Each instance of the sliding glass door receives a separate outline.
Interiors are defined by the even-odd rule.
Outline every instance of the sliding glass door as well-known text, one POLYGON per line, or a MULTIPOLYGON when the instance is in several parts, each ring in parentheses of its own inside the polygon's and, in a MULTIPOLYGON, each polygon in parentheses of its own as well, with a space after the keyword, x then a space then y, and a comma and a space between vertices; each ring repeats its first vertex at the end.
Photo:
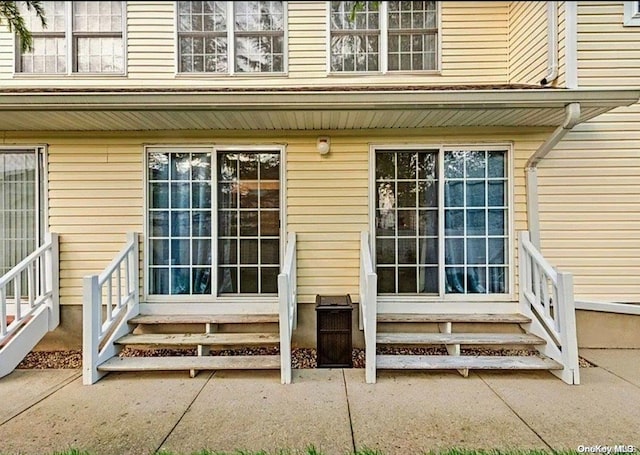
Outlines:
POLYGON ((450 294, 503 294, 509 292, 509 255, 507 150, 502 149, 382 149, 375 152, 375 255, 378 278, 378 293, 383 294, 409 294, 439 296, 450 294))
POLYGON ((36 249, 42 238, 42 225, 41 221, 42 211, 42 155, 39 149, 0 149, 0 275, 4 274, 36 249))
POLYGON ((148 154, 148 248, 149 252, 148 287, 150 295, 197 295, 206 296, 276 294, 280 259, 280 150, 217 150, 206 148, 186 148, 180 149, 150 148, 148 154))

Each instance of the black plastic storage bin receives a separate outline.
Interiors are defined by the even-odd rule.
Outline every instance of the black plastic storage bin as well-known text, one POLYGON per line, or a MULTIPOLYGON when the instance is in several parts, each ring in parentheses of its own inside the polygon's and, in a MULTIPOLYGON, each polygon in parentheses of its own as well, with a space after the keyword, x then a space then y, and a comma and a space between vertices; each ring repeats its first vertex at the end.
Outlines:
POLYGON ((317 368, 352 368, 352 315, 353 309, 350 294, 335 296, 316 296, 317 332, 317 368))

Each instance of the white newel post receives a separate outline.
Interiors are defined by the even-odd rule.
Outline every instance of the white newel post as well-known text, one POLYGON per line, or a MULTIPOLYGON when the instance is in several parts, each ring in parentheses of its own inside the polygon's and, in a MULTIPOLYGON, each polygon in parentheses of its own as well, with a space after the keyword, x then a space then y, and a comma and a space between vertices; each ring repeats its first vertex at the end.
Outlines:
POLYGON ((559 312, 560 332, 562 348, 563 362, 565 368, 564 375, 570 375, 563 379, 570 384, 579 384, 580 380, 577 339, 576 333, 575 304, 573 290, 573 277, 571 273, 563 272, 558 272, 558 280, 557 289, 559 302, 556 307, 559 312))
POLYGON ((291 338, 289 322, 290 321, 289 304, 289 280, 286 274, 282 273, 278 275, 279 303, 279 321, 280 343, 281 375, 281 384, 290 384, 292 375, 291 370, 291 338))
POLYGON ((367 383, 376 383, 376 355, 377 321, 377 275, 371 274, 369 277, 366 292, 367 297, 365 321, 367 326, 366 330, 365 351, 365 361, 366 365, 365 378, 367 383))
POLYGON ((90 385, 96 382, 99 378, 97 367, 99 348, 99 337, 101 329, 101 305, 101 294, 98 282, 98 275, 86 276, 83 281, 83 293, 84 297, 83 308, 83 384, 90 385))
POLYGON ((129 280, 128 284, 129 288, 127 291, 133 291, 133 298, 129 299, 127 309, 130 309, 139 302, 139 234, 136 232, 129 232, 127 235, 127 243, 133 243, 131 254, 128 255, 128 261, 129 280))
POLYGON ((59 325, 60 319, 59 292, 59 234, 55 233, 46 233, 44 242, 52 244, 50 250, 46 251, 44 263, 45 267, 44 273, 45 277, 45 290, 51 290, 51 296, 47 303, 49 310, 49 330, 52 331, 59 325))

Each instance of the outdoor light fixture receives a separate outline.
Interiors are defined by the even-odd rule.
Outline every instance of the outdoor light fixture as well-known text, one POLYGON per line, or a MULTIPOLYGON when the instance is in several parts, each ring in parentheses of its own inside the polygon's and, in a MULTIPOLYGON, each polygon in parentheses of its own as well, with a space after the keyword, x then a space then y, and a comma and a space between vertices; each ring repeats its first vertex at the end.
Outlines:
POLYGON ((328 137, 318 137, 316 145, 317 151, 322 155, 326 155, 330 150, 330 138, 328 137))

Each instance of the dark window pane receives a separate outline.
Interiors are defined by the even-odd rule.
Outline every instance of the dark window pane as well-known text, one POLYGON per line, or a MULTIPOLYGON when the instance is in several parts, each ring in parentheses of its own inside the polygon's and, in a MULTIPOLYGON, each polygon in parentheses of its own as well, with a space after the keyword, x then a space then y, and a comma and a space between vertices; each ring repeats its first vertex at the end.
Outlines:
POLYGON ((507 291, 506 271, 507 269, 503 267, 489 267, 489 293, 506 293, 507 291))
POLYGON ((397 153, 397 179, 416 179, 417 163, 417 154, 413 152, 405 152, 401 153, 397 153))
POLYGON ((464 262, 464 239, 445 239, 445 264, 462 265, 464 262))
POLYGON ((419 217, 419 235, 424 236, 438 236, 438 212, 434 210, 421 210, 419 217))
POLYGON ((218 260, 219 264, 225 265, 230 264, 237 264, 237 240, 233 239, 222 239, 218 241, 218 260))
POLYGON ((466 242, 467 242, 467 264, 486 264, 486 238, 468 238, 466 242))
POLYGON ((501 235, 501 236, 506 234, 505 225, 506 227, 506 215, 505 210, 502 209, 498 210, 489 210, 488 215, 489 219, 488 220, 489 231, 489 235, 501 235))
POLYGON ((149 217, 150 229, 150 235, 153 237, 169 237, 169 211, 154 211, 150 213, 149 217))
POLYGON ((430 181, 437 179, 438 169, 438 164, 437 153, 429 152, 418 152, 418 161, 418 179, 427 179, 430 181))
POLYGON ((419 252, 419 264, 433 264, 437 265, 439 261, 438 244, 438 239, 420 239, 419 242, 420 247, 419 252))
POLYGON ((436 181, 424 181, 418 183, 419 193, 419 207, 438 207, 438 190, 436 181))
POLYGON ((445 207, 464 207, 464 201, 463 190, 464 192, 463 182, 455 181, 446 181, 445 184, 445 207))
POLYGON ((445 236, 459 236, 464 235, 464 210, 445 210, 445 236))
POLYGON ((211 153, 202 153, 198 154, 192 154, 192 179, 195 180, 207 181, 208 183, 211 179, 211 153))
POLYGON ((177 208, 186 209, 190 208, 190 183, 171 183, 171 208, 177 208))
POLYGON ((469 182, 469 180, 466 184, 466 203, 468 207, 481 207, 485 206, 486 202, 485 193, 485 181, 475 181, 469 182))
POLYGON ((277 293, 277 277, 280 269, 273 267, 265 267, 261 269, 261 293, 277 293))
POLYGON ((279 236, 279 211, 260 211, 260 234, 263 236, 279 236))
POLYGON ((416 236, 416 222, 417 214, 416 210, 398 210, 398 236, 416 236))
POLYGON ((168 180, 169 172, 169 155, 166 153, 157 152, 153 152, 149 154, 148 162, 149 176, 149 180, 168 180))
POLYGON ((416 238, 399 238, 398 241, 398 264, 416 264, 416 238))
POLYGON ((396 251, 395 246, 395 239, 377 239, 376 244, 376 264, 395 264, 395 255, 396 251))
POLYGON ((419 267, 418 288, 418 292, 423 293, 432 293, 437 294, 439 285, 438 282, 438 267, 419 267))
POLYGON ((235 183, 219 183, 218 186, 218 201, 217 199, 218 208, 238 208, 238 185, 235 183))
POLYGON ((279 182, 260 182, 260 207, 265 208, 278 208, 280 204, 279 197, 280 197, 279 186, 279 182))
POLYGON ((399 267, 398 272, 398 293, 417 293, 416 272, 417 271, 415 267, 399 267))
POLYGON ((506 200, 505 187, 506 185, 504 181, 490 181, 488 184, 488 205, 491 206, 503 207, 507 205, 506 200))
POLYGON ((258 158, 257 154, 253 153, 238 153, 240 171, 239 169, 240 180, 258 180, 258 158))
POLYGON ((376 154, 376 179, 395 179, 395 152, 380 152, 376 154))
POLYGON ((225 236, 238 236, 237 225, 237 213, 234 211, 218 211, 218 236, 224 237, 225 236))
POLYGON ((486 279, 486 275, 487 269, 483 267, 469 267, 467 270, 467 293, 470 294, 482 294, 487 293, 486 279))
POLYGON ((149 192, 150 199, 149 204, 150 208, 169 208, 169 185, 166 183, 150 183, 150 194, 149 192))
POLYGON ((466 174, 467 178, 485 178, 486 166, 485 151, 471 151, 467 152, 466 159, 466 174))
POLYGON ((498 178, 506 176, 505 167, 505 152, 489 152, 488 163, 488 178, 498 178))
POLYGON ((467 235, 486 235, 486 229, 485 210, 467 210, 467 235))
POLYGON ((190 294, 190 272, 189 268, 171 268, 171 294, 175 295, 178 294, 190 294))
POLYGON ((447 267, 445 271, 445 293, 465 293, 465 281, 464 268, 460 267, 447 267))
POLYGON ((218 153, 218 176, 219 180, 223 181, 227 181, 236 180, 238 176, 237 169, 237 153, 218 153))
POLYGON ((192 294, 211 294, 211 268, 194 268, 192 271, 192 294))
POLYGON ((171 180, 189 180, 191 173, 191 165, 190 158, 188 153, 170 153, 171 163, 171 180))
POLYGON ((240 208, 258 208, 258 187, 257 182, 242 182, 239 184, 240 202, 240 208))
POLYGON ((208 182, 204 183, 192 183, 192 208, 211 208, 211 184, 208 182))
POLYGON ((152 240, 151 243, 152 250, 151 259, 151 265, 169 265, 169 240, 152 240))
POLYGON ((279 180, 279 175, 280 169, 279 165, 280 159, 279 154, 275 153, 262 153, 259 155, 260 167, 260 176, 261 180, 279 180))
POLYGON ((388 210, 378 210, 376 220, 376 236, 391 236, 395 235, 396 219, 396 215, 395 210, 392 209, 388 210))
POLYGON ((171 233, 172 237, 190 237, 190 213, 187 211, 172 211, 171 214, 171 233))
POLYGON ((395 272, 395 268, 391 268, 377 267, 376 271, 378 276, 377 282, 378 288, 378 293, 396 293, 395 278, 396 280, 395 272))
POLYGON ((192 214, 192 237, 211 237, 211 212, 207 211, 193 211, 192 214))
POLYGON ((251 268, 242 267, 240 270, 240 293, 258 293, 258 268, 251 268))
POLYGON ((446 152, 444 159, 444 174, 445 178, 463 178, 464 174, 464 152, 446 152))
POLYGON ((200 240, 192 240, 192 264, 197 265, 211 265, 211 239, 202 239, 200 240))
POLYGON ((416 184, 413 182, 397 182, 398 200, 398 207, 416 207, 416 184))
POLYGON ((190 240, 171 240, 171 265, 189 265, 191 256, 190 251, 190 240))
POLYGON ((258 264, 258 240, 240 240, 240 264, 258 264))
POLYGON ((160 295, 169 295, 169 268, 154 268, 150 270, 151 277, 150 278, 150 293, 160 295))
POLYGON ((237 281, 238 277, 237 267, 220 267, 218 270, 218 291, 220 294, 237 293, 238 291, 237 281))
POLYGON ((244 211, 240 213, 240 236, 258 236, 258 211, 244 211))
POLYGON ((279 264, 279 240, 273 239, 269 239, 267 240, 261 240, 260 243, 261 247, 260 258, 260 264, 279 264))

